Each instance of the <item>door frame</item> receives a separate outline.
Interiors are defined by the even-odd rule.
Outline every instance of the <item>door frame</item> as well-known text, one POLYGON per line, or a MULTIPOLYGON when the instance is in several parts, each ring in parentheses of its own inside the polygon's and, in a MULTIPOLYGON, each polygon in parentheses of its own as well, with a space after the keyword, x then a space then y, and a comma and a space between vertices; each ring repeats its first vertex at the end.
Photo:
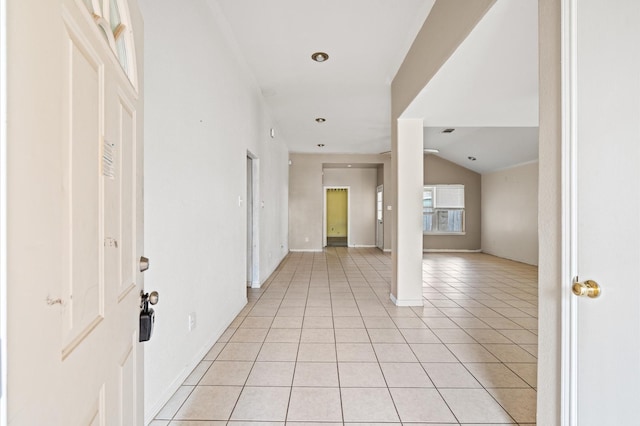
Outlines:
POLYGON ((326 195, 328 189, 347 189, 347 246, 351 247, 350 243, 351 241, 351 210, 350 206, 351 202, 351 191, 350 186, 323 186, 323 228, 322 232, 323 238, 323 248, 327 246, 327 199, 326 195))
POLYGON ((6 161, 7 149, 7 110, 7 55, 7 25, 6 17, 7 7, 6 0, 0 0, 0 124, 0 242, 0 426, 8 423, 7 406, 7 264, 7 232, 6 219, 7 215, 6 192, 7 165, 6 161))
POLYGON ((250 279, 251 288, 260 288, 261 284, 260 279, 260 267, 259 263, 260 259, 259 253, 260 243, 259 239, 260 231, 260 216, 259 177, 259 161, 258 156, 247 150, 246 154, 247 158, 251 160, 251 182, 247 182, 247 189, 251 184, 251 200, 247 199, 247 203, 251 203, 251 211, 252 215, 251 222, 251 230, 247 229, 247 232, 251 231, 252 235, 251 239, 252 243, 251 254, 251 281, 250 279))
POLYGON ((570 289, 573 277, 577 277, 577 161, 577 95, 576 91, 577 53, 577 0, 562 0, 561 5, 561 137, 561 221, 561 291, 560 295, 561 317, 560 378, 560 405, 561 425, 566 426, 577 426, 577 298, 571 296, 570 289))
POLYGON ((376 226, 376 245, 380 250, 384 251, 384 221, 385 223, 384 215, 385 217, 384 210, 384 185, 382 184, 376 187, 376 220, 375 218, 376 226), (382 231, 381 235, 378 235, 379 231, 379 225, 377 216, 378 210, 377 212, 378 207, 377 203, 378 201, 377 196, 378 198, 378 193, 382 193, 382 210, 381 208, 382 216, 382 231), (380 247, 378 244, 378 242, 381 237, 382 243, 380 247))

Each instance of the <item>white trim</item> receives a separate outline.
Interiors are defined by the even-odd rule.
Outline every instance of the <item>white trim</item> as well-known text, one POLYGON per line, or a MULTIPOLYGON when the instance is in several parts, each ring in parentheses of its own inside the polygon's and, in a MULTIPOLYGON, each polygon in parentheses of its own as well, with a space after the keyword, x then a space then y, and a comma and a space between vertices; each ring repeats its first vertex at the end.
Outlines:
POLYGON ((539 159, 535 159, 535 160, 526 161, 521 163, 519 163, 505 167, 500 168, 482 173, 480 174, 482 175, 486 175, 498 172, 505 171, 521 167, 527 165, 539 163, 539 159))
MULTIPOLYGON (((282 263, 286 257, 288 253, 284 253, 281 258, 278 262, 273 264, 270 271, 264 275, 264 278, 261 278, 259 284, 258 288, 259 288, 267 282, 271 276, 277 269, 282 263)), ((256 288, 253 285, 252 286, 252 288, 256 288)))
POLYGON ((301 253, 308 252, 315 253, 319 252, 323 252, 323 249, 290 249, 289 252, 303 252, 301 253))
POLYGON ((422 298, 418 300, 413 299, 409 300, 398 300, 391 292, 390 297, 391 301, 397 306, 404 307, 425 306, 424 305, 422 298))
POLYGON ((391 253, 392 251, 392 249, 384 249, 383 252, 387 253, 391 253))
POLYGON ((384 184, 376 186, 376 216, 375 220, 376 226, 376 242, 375 246, 383 251, 384 247, 384 235, 385 213, 385 207, 384 184), (378 200, 378 194, 381 193, 382 195, 382 235, 379 235, 380 220, 378 218, 378 208, 377 204, 378 200), (378 245, 379 240, 383 244, 378 245))
POLYGON ((423 249, 424 254, 425 253, 436 253, 440 252, 447 253, 481 253, 483 249, 423 249))
POLYGON ((323 186, 323 208, 322 212, 323 216, 322 223, 322 246, 323 248, 327 247, 327 235, 326 231, 327 225, 327 216, 326 212, 327 208, 327 199, 326 201, 327 188, 323 186))
POLYGON ((350 205, 351 191, 350 186, 323 186, 323 228, 322 232, 323 238, 323 248, 327 246, 327 216, 326 212, 327 208, 326 194, 328 189, 347 189, 347 247, 352 247, 349 244, 351 240, 351 210, 350 205))
POLYGON ((354 244, 352 245, 348 245, 349 248, 378 248, 375 244, 373 245, 364 245, 354 244))
POLYGON ((7 179, 7 92, 7 26, 6 15, 7 9, 6 0, 0 0, 0 340, 0 425, 6 425, 8 421, 7 408, 7 322, 7 224, 7 179))
POLYGON ((466 231, 460 232, 424 232, 423 230, 423 235, 426 236, 462 236, 466 235, 466 231))
POLYGON ((259 168, 259 158, 249 150, 247 150, 246 156, 251 159, 251 171, 252 219, 252 260, 251 280, 250 280, 252 288, 259 288, 261 284, 260 279, 260 216, 261 205, 260 201, 259 168))
POLYGON ((571 285, 572 277, 577 277, 577 190, 576 146, 577 132, 576 126, 577 102, 576 84, 577 60, 577 0, 561 0, 561 77, 562 103, 561 107, 562 125, 562 140, 561 144, 562 156, 561 170, 562 184, 562 227, 561 236, 562 240, 561 301, 561 379, 560 409, 562 426, 574 426, 578 425, 577 400, 577 301, 567 290, 571 285))

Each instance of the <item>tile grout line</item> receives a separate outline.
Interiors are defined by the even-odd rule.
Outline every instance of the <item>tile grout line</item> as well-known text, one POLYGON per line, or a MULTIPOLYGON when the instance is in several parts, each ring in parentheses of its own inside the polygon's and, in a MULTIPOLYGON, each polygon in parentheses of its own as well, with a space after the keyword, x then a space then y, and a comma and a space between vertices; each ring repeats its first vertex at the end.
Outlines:
MULTIPOLYGON (((282 262, 285 267, 276 269, 278 273, 285 271, 292 273, 283 294, 279 296, 279 302, 274 315, 275 319, 279 310, 284 306, 287 295, 293 284, 296 274, 301 267, 310 269, 308 282, 306 288, 306 294, 305 303, 302 315, 302 321, 296 356, 294 363, 294 372, 291 380, 288 403, 284 422, 289 422, 288 413, 290 406, 293 388, 293 383, 299 360, 300 348, 303 338, 304 324, 312 292, 311 284, 314 277, 314 271, 317 267, 322 265, 326 274, 326 283, 321 282, 319 288, 327 287, 329 298, 329 308, 333 330, 334 348, 336 356, 336 365, 342 417, 342 422, 345 422, 342 394, 343 385, 340 379, 337 331, 335 325, 335 302, 333 296, 343 292, 337 289, 343 290, 343 285, 332 286, 331 272, 335 266, 341 269, 340 274, 344 276, 349 290, 348 294, 352 297, 364 331, 368 338, 368 342, 372 349, 378 366, 397 415, 400 420, 400 414, 392 395, 388 380, 383 370, 378 353, 375 349, 370 327, 365 324, 362 308, 362 303, 368 304, 368 300, 372 296, 381 309, 387 312, 383 318, 388 318, 395 327, 389 330, 394 330, 401 335, 402 344, 407 346, 420 365, 425 374, 431 381, 433 386, 457 421, 458 418, 442 395, 439 389, 483 389, 498 404, 511 419, 515 420, 503 404, 499 402, 495 396, 489 392, 489 389, 521 389, 536 392, 536 388, 523 376, 527 370, 510 368, 506 361, 502 361, 505 357, 497 358, 492 351, 488 349, 492 345, 500 345, 521 350, 523 355, 527 353, 535 358, 535 362, 518 361, 510 362, 514 367, 518 364, 537 364, 538 357, 524 347, 535 349, 536 343, 518 343, 501 332, 498 325, 494 323, 488 324, 486 329, 496 333, 504 338, 507 343, 500 342, 494 343, 487 341, 483 342, 475 335, 470 335, 467 328, 455 321, 456 318, 471 318, 485 324, 484 317, 477 317, 478 312, 474 312, 472 308, 481 308, 473 305, 477 303, 497 315, 501 318, 511 321, 511 317, 507 314, 511 311, 500 312, 499 302, 511 306, 505 309, 516 309, 512 313, 519 315, 518 311, 527 316, 518 318, 531 318, 537 321, 537 317, 529 315, 514 305, 529 303, 531 294, 518 288, 522 286, 528 286, 532 283, 528 277, 517 280, 513 277, 519 277, 518 272, 510 272, 502 271, 503 262, 493 263, 485 267, 481 267, 481 276, 482 286, 486 285, 489 291, 473 292, 466 297, 457 298, 461 295, 466 295, 464 288, 472 288, 465 282, 464 273, 459 283, 451 283, 445 280, 434 285, 427 284, 429 292, 423 291, 423 299, 438 312, 442 313, 442 318, 446 318, 456 325, 455 329, 460 330, 468 335, 472 342, 452 343, 445 343, 449 338, 442 337, 434 332, 440 328, 434 328, 424 319, 428 318, 417 314, 413 308, 411 318, 417 318, 425 325, 425 329, 433 333, 438 343, 433 344, 441 345, 449 351, 457 362, 454 364, 461 364, 465 371, 478 382, 480 388, 437 387, 426 370, 424 363, 419 360, 414 349, 408 339, 401 330, 412 328, 410 327, 400 328, 397 320, 405 317, 393 312, 387 300, 380 299, 383 295, 381 282, 389 286, 389 281, 379 272, 389 265, 384 260, 388 260, 388 256, 381 256, 374 254, 371 250, 361 251, 340 250, 333 248, 322 253, 312 254, 311 265, 305 260, 306 256, 294 257, 290 258, 291 262, 282 262), (489 388, 474 375, 466 364, 495 364, 500 365, 524 383, 527 387, 508 387, 498 386, 489 388), (451 352, 448 345, 463 344, 470 344, 477 345, 497 359, 497 362, 462 362, 459 356, 451 352), (439 309, 448 307, 444 305, 432 304, 428 293, 442 297, 435 300, 446 300, 453 304, 450 308, 462 309, 472 316, 452 317, 439 309), (362 291, 354 292, 356 287, 364 289, 365 282, 367 292, 362 291), (478 294, 483 298, 475 299, 478 294), (357 271, 357 275, 353 275, 353 271, 357 271), (484 278, 485 274, 491 278, 484 278)), ((258 302, 270 299, 263 299, 274 279, 271 278, 256 299, 252 301, 252 306, 230 336, 216 355, 211 363, 200 376, 172 417, 175 421, 175 416, 198 386, 207 386, 200 384, 203 378, 218 359, 220 355, 228 345, 254 309, 258 307, 258 302)), ((268 336, 272 329, 274 318, 271 323, 260 345, 258 353, 252 363, 251 368, 227 421, 229 422, 237 406, 239 399, 247 385, 250 376, 258 361, 257 357, 267 341, 268 336)), ((461 274, 465 269, 454 264, 455 268, 439 268, 447 275, 461 274)), ((518 327, 517 329, 537 335, 529 326, 525 327, 523 323, 533 326, 531 322, 523 321, 522 324, 514 322, 518 327)), ((419 385, 418 387, 406 387, 410 389, 425 389, 419 385)), ((475 267, 481 262, 474 262, 471 267, 475 267)), ((423 275, 426 271, 425 265, 423 260, 423 275)), ((386 343, 384 336, 379 344, 386 343)), ((393 339, 389 338, 389 344, 394 344, 393 339)), ((255 387, 270 387, 265 385, 255 387)))

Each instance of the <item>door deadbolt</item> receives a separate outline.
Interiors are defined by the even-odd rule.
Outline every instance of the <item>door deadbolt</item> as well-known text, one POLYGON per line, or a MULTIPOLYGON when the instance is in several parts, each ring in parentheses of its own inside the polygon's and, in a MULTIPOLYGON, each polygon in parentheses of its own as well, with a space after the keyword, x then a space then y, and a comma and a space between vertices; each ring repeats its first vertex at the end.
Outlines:
POLYGON ((140 272, 143 272, 149 269, 149 259, 141 255, 139 263, 139 268, 140 272))

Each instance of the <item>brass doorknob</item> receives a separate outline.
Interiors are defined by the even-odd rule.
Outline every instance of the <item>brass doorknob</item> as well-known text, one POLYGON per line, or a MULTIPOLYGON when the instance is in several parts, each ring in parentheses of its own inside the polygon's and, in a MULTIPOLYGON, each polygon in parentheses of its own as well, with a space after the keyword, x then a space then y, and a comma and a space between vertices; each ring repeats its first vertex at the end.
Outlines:
POLYGON ((601 291, 600 287, 597 282, 591 280, 587 280, 583 282, 574 282, 572 289, 573 293, 577 296, 586 296, 590 298, 596 298, 600 295, 601 291))

